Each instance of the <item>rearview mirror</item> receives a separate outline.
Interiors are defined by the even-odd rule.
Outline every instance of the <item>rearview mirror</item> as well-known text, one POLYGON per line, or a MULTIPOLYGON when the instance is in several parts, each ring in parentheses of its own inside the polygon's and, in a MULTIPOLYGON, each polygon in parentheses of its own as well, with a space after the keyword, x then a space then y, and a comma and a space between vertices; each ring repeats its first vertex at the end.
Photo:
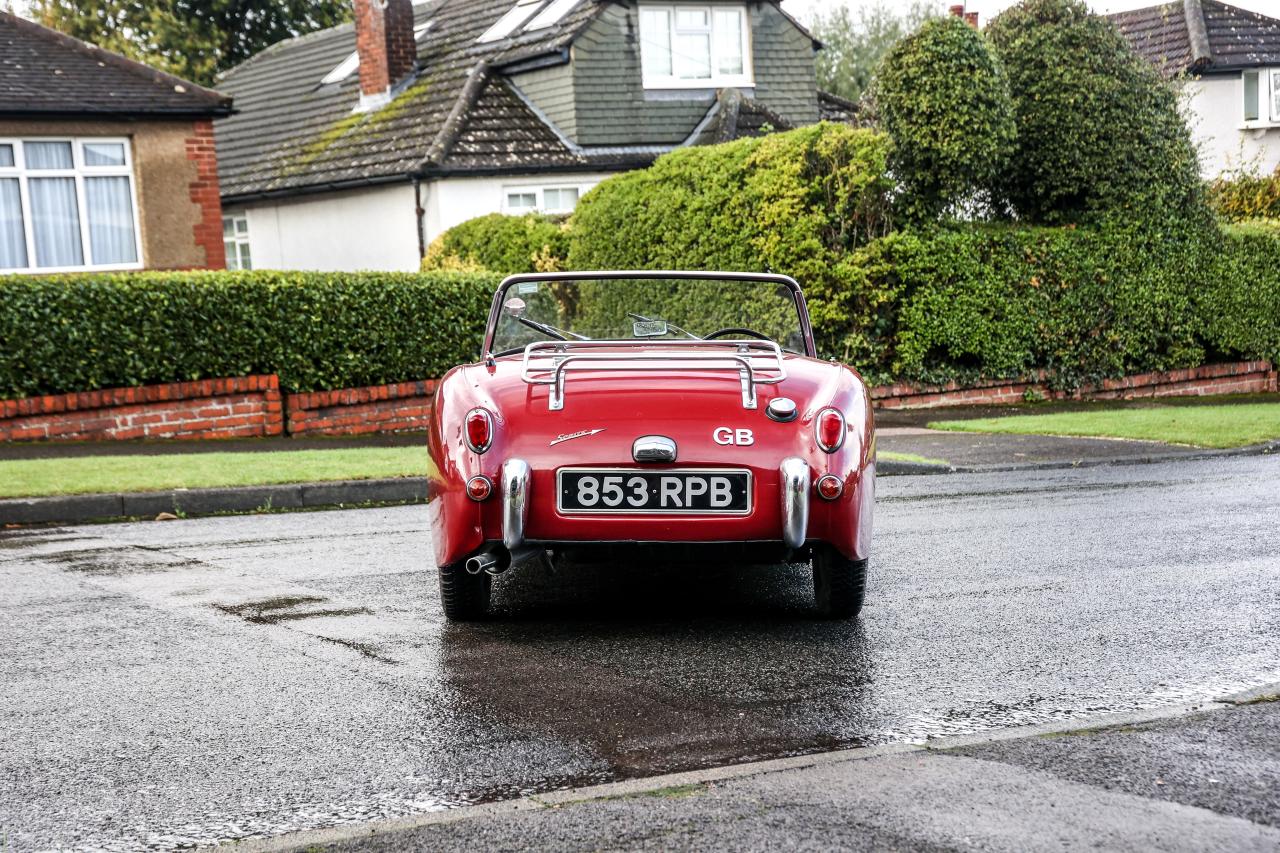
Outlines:
POLYGON ((527 309, 527 305, 525 301, 517 297, 514 297, 507 300, 504 304, 504 310, 509 316, 517 318, 521 317, 527 309))

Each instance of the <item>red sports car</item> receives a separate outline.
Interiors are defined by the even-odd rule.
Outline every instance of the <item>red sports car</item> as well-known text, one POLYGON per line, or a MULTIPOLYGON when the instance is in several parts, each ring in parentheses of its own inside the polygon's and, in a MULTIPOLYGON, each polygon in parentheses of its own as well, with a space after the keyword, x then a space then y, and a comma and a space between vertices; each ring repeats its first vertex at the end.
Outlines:
POLYGON ((560 559, 730 559, 761 563, 812 561, 818 612, 845 619, 858 613, 863 603, 872 526, 876 453, 872 409, 867 389, 854 369, 818 359, 805 301, 797 281, 782 275, 697 272, 581 272, 513 276, 502 283, 492 303, 481 362, 454 368, 440 382, 430 434, 429 507, 442 603, 449 620, 478 619, 488 611, 492 577, 526 561, 560 559))

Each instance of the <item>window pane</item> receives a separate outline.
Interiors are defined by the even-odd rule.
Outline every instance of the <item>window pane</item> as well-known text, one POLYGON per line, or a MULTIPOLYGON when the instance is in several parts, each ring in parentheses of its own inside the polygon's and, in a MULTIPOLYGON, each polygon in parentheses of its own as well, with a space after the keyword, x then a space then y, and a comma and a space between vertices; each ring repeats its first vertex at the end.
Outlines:
POLYGON ((21 206, 19 181, 14 178, 0 179, 0 269, 24 268, 28 266, 21 206))
POLYGON ((575 188, 558 188, 546 190, 544 195, 545 207, 548 211, 572 211, 579 200, 579 190, 575 188))
POLYGON ((95 265, 133 263, 137 261, 137 254, 129 179, 122 177, 85 177, 86 214, 88 219, 92 260, 95 265))
POLYGON ((83 257, 76 194, 75 179, 68 178, 32 178, 28 181, 37 267, 83 266, 83 257))
POLYGON ((676 25, 678 30, 693 29, 705 29, 708 25, 708 11, 705 9, 692 9, 690 10, 682 9, 677 11, 676 25))
POLYGON ((237 217, 235 220, 235 229, 237 234, 242 235, 247 235, 248 231, 247 224, 247 217, 237 217))
POLYGON ((29 169, 72 169, 74 165, 71 142, 24 142, 25 166, 29 169))
POLYGON ((1271 75, 1271 120, 1280 122, 1280 70, 1272 70, 1271 75))
POLYGON ((234 232, 234 220, 230 217, 223 217, 222 221, 224 238, 233 236, 234 232))
POLYGON ((711 79, 710 36, 705 34, 681 34, 676 37, 675 60, 675 75, 681 79, 711 79))
POLYGON ((744 66, 742 46, 742 10, 730 9, 715 11, 715 28, 714 35, 717 61, 716 66, 719 74, 730 75, 740 75, 744 73, 744 66))
POLYGON ((13 148, 12 144, 4 144, 0 146, 0 167, 13 167, 15 164, 13 148))
POLYGON ((643 73, 646 78, 664 78, 672 76, 670 11, 661 9, 641 9, 641 45, 643 73))
POLYGON ((229 270, 235 270, 239 269, 238 265, 237 250, 237 245, 234 240, 224 240, 224 250, 226 261, 226 268, 229 270))
POLYGON ((246 242, 241 242, 239 246, 239 264, 238 268, 242 270, 252 270, 250 254, 250 245, 246 242))
POLYGON ((537 206, 537 197, 536 193, 510 193, 508 196, 508 207, 513 210, 535 209, 537 206))
POLYGON ((125 155, 123 143, 84 143, 83 148, 84 164, 89 167, 116 166, 125 166, 125 155))
POLYGON ((1244 92, 1244 121, 1258 120, 1260 114, 1259 103, 1259 72, 1244 72, 1243 76, 1244 92))

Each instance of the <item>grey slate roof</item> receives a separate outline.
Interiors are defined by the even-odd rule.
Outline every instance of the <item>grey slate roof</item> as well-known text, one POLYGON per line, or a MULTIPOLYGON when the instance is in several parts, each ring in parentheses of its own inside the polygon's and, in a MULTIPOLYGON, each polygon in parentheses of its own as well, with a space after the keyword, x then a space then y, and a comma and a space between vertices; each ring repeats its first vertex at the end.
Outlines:
POLYGON ((1138 52, 1168 77, 1188 70, 1199 73, 1232 70, 1280 63, 1280 20, 1213 0, 1182 0, 1109 16, 1138 52))
POLYGON ((159 71, 9 13, 0 11, 0 115, 9 116, 206 116, 225 115, 231 111, 230 97, 159 71))
POLYGON ((218 85, 235 96, 238 113, 216 124, 220 178, 224 202, 404 180, 410 175, 625 169, 646 165, 666 149, 658 147, 581 148, 562 136, 509 81, 502 71, 541 61, 565 61, 571 42, 611 0, 583 0, 555 25, 488 44, 476 44, 476 39, 514 5, 514 0, 431 0, 415 7, 415 26, 431 25, 418 39, 419 76, 388 106, 369 113, 352 113, 359 98, 358 73, 337 84, 320 86, 321 79, 355 51, 354 27, 350 23, 274 45, 226 74, 218 85))

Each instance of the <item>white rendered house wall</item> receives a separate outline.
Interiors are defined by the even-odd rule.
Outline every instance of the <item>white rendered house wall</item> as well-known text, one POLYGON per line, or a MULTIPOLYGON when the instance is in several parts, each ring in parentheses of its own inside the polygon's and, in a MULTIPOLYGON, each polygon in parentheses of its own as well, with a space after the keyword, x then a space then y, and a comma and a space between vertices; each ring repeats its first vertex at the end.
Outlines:
POLYGON ((1187 83, 1183 98, 1188 124, 1199 152, 1202 175, 1208 179, 1243 168, 1261 174, 1269 174, 1280 165, 1280 126, 1246 125, 1243 116, 1243 81, 1239 73, 1232 75, 1217 75, 1200 78, 1187 83))

